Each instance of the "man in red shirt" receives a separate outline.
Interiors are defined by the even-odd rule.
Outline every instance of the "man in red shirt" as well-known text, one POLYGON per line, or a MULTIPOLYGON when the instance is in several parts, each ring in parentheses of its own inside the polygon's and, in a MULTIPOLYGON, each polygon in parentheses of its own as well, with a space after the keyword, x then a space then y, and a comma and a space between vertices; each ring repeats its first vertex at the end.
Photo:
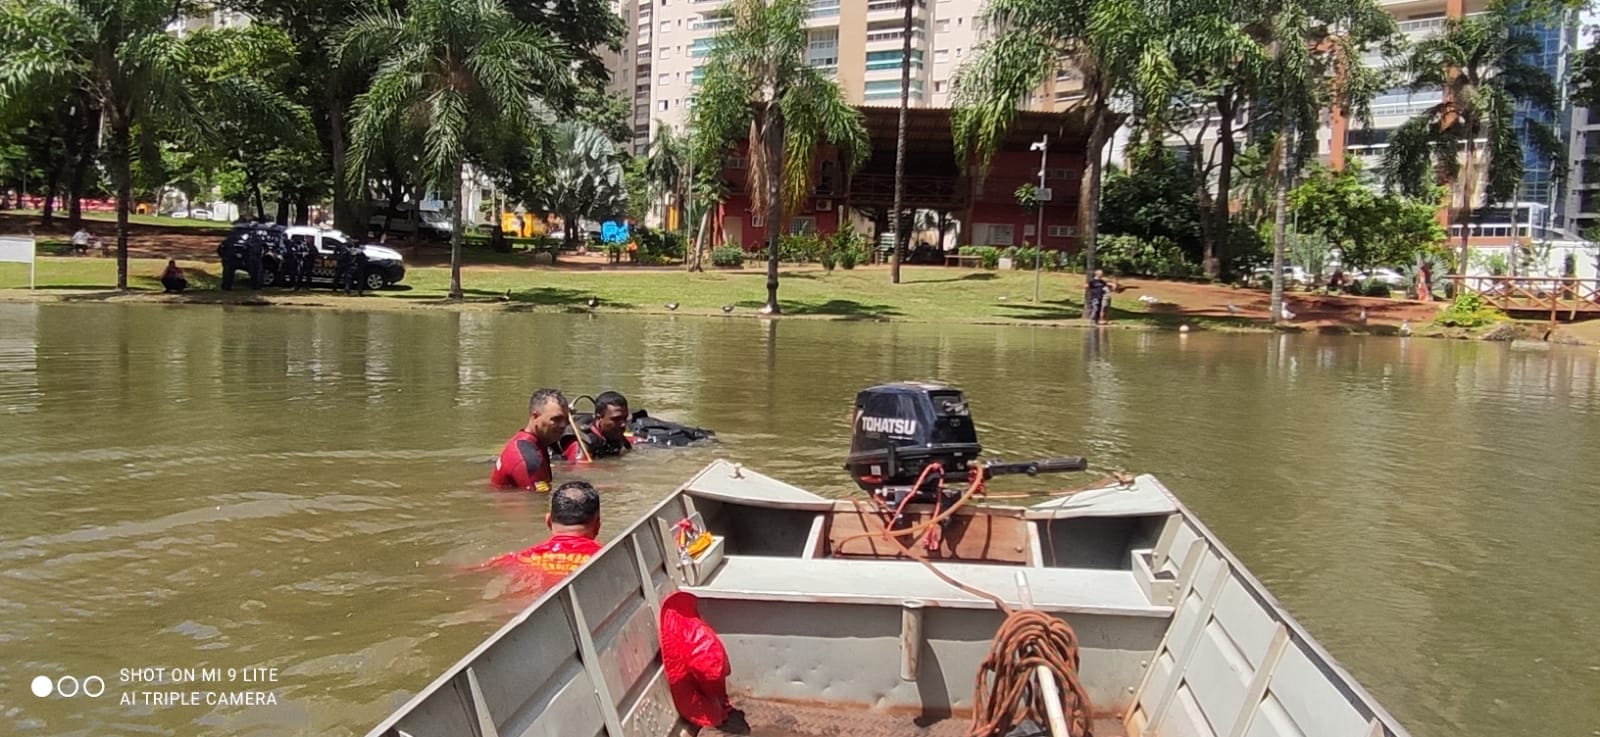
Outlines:
POLYGON ((549 492, 551 488, 550 449, 556 447, 570 423, 568 402, 562 393, 555 389, 543 388, 534 392, 529 403, 529 418, 525 427, 510 439, 497 459, 489 481, 497 488, 549 492))
POLYGON ((582 481, 568 481, 552 492, 550 511, 545 519, 552 536, 544 542, 515 553, 500 556, 488 562, 485 567, 502 566, 516 569, 518 578, 544 589, 554 585, 579 568, 602 547, 596 540, 600 529, 600 497, 594 486, 582 481))

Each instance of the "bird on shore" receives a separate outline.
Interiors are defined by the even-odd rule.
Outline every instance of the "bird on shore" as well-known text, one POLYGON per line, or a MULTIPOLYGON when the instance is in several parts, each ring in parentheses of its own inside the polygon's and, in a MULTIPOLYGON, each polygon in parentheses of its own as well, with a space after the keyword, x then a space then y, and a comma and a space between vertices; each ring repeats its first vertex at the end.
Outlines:
POLYGON ((1151 295, 1143 294, 1138 297, 1138 301, 1145 304, 1157 304, 1161 300, 1151 295))
POLYGON ((1359 314, 1359 319, 1362 324, 1365 324, 1368 320, 1368 312, 1366 308, 1362 307, 1359 314))
POLYGON ((735 308, 733 304, 722 305, 721 309, 723 313, 732 313, 735 308))
POLYGON ((511 294, 512 294, 510 289, 507 289, 503 295, 501 295, 500 300, 504 302, 508 302, 512 300, 511 294))
POLYGON ((1229 313, 1234 315, 1238 315, 1243 313, 1243 309, 1232 303, 1227 303, 1226 308, 1229 313))
POLYGON ((592 309, 598 307, 601 301, 596 297, 591 296, 586 302, 588 307, 592 309))
POLYGON ((1286 303, 1281 309, 1281 316, 1283 320, 1292 320, 1296 317, 1295 313, 1291 312, 1286 303))
POLYGON ((1399 328, 1399 334, 1402 336, 1409 336, 1413 333, 1408 319, 1404 319, 1399 328))
POLYGON ((667 310, 672 311, 676 311, 679 306, 678 302, 674 301, 665 304, 664 306, 667 310))

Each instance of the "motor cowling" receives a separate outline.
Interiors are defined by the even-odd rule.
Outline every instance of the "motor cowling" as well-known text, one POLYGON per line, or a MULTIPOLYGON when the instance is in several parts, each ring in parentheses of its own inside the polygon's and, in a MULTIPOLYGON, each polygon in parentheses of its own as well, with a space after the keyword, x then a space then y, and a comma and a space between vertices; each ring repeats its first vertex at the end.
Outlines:
POLYGON ((965 477, 969 463, 982 453, 966 398, 960 390, 936 384, 896 383, 871 387, 858 393, 852 411, 852 440, 845 468, 862 489, 874 492, 896 487, 911 489, 922 477, 925 485, 937 485, 939 473, 923 475, 928 463, 938 463, 945 477, 965 477))

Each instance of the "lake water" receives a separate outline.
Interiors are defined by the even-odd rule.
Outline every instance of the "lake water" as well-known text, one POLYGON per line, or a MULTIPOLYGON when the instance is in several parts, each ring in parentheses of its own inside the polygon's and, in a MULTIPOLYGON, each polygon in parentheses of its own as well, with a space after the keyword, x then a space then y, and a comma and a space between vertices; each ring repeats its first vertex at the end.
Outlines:
MULTIPOLYGON (((1097 473, 1044 480, 1061 489, 1114 470, 1154 472, 1197 512, 1337 658, 1419 737, 1600 734, 1600 499, 1600 368, 1594 348, 1516 352, 1502 345, 1444 341, 702 318, 406 312, 375 313, 139 305, 0 305, 0 735, 186 734, 360 735, 526 604, 496 577, 466 567, 543 539, 544 499, 485 491, 490 458, 525 419, 526 395, 539 385, 558 385, 574 395, 616 388, 653 414, 716 429, 719 447, 639 453, 583 472, 603 488, 610 532, 717 455, 829 495, 853 493, 839 465, 848 443, 847 407, 859 387, 913 377, 956 383, 970 395, 985 448, 1009 459, 1082 453, 1097 473), (120 697, 149 687, 123 680, 123 668, 229 668, 239 683, 173 686, 172 691, 265 688, 278 704, 245 706, 122 704, 120 697), (102 678, 103 696, 36 699, 27 690, 36 675, 102 678), (241 682, 260 668, 277 670, 266 685, 241 682)), ((1004 479, 998 490, 1022 490, 1027 480, 1004 479)))

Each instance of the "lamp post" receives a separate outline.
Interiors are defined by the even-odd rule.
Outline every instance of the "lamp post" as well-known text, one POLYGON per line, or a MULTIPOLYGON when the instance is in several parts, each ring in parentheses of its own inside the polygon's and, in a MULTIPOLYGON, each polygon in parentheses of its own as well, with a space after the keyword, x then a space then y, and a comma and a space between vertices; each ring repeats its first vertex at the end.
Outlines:
POLYGON ((1034 202, 1037 213, 1037 219, 1035 239, 1035 279, 1033 301, 1037 303, 1040 298, 1040 279, 1044 232, 1043 219, 1044 213, 1043 204, 1050 199, 1048 190, 1045 188, 1047 155, 1049 137, 1046 133, 1041 140, 1033 143, 1030 147, 1030 151, 1039 151, 1041 155, 1039 174, 1039 184, 1035 194, 1034 202))

